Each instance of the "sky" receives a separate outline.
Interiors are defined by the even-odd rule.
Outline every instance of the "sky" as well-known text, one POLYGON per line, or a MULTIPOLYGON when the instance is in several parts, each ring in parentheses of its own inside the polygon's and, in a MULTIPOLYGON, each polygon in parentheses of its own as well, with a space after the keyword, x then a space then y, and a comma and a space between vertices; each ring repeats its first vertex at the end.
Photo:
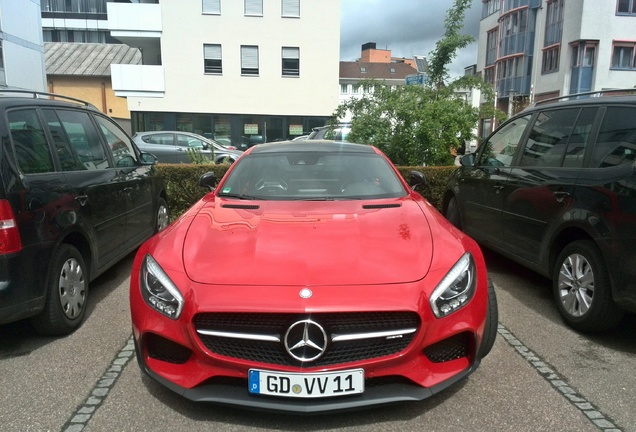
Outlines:
MULTIPOLYGON (((376 48, 391 50, 392 57, 404 57, 411 58, 415 55, 422 55, 428 58, 436 43, 445 34, 444 22, 447 10, 453 5, 454 0, 341 0, 340 61, 354 61, 360 57, 362 45, 368 42, 376 42, 376 48)), ((463 76, 464 68, 477 63, 477 43, 475 42, 462 50, 458 51, 457 56, 449 68, 451 76, 463 76)), ((463 32, 477 38, 481 13, 481 0, 473 0, 471 8, 466 11, 463 32)))

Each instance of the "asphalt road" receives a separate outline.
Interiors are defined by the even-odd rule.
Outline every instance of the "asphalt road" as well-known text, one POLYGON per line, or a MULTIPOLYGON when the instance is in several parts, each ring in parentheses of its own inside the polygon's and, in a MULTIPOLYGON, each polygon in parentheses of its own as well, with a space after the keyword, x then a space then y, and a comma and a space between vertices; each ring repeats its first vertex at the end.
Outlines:
POLYGON ((636 317, 628 316, 615 331, 592 335, 578 334, 563 325, 551 300, 549 281, 495 254, 487 253, 488 268, 497 290, 500 314, 499 334, 493 350, 476 372, 453 387, 425 401, 354 412, 312 416, 296 416, 255 412, 190 402, 167 390, 141 374, 133 354, 127 290, 132 255, 93 284, 87 320, 79 330, 64 339, 38 337, 26 322, 0 326, 0 431, 225 431, 266 430, 300 431, 356 430, 363 431, 636 431, 636 317))

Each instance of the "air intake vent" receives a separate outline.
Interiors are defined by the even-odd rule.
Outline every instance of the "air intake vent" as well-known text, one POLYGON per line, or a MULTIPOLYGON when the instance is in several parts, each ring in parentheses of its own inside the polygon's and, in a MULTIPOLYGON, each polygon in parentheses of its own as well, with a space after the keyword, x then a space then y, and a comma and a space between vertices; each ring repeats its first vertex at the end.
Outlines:
POLYGON ((363 209, 379 209, 392 208, 396 208, 401 207, 401 204, 397 203, 393 203, 395 204, 373 204, 363 205, 363 209))
POLYGON ((240 209, 251 210, 255 210, 259 209, 259 205, 236 204, 223 204, 222 206, 223 208, 240 209))

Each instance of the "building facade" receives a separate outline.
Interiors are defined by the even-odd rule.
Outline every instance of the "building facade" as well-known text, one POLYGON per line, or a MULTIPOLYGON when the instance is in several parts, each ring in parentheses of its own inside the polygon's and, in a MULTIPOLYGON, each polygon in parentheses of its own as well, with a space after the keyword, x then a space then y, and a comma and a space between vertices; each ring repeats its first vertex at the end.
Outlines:
MULTIPOLYGON (((361 57, 355 61, 341 61, 339 69, 339 104, 354 99, 361 98, 365 93, 373 89, 366 89, 361 86, 362 81, 372 79, 393 87, 406 85, 407 77, 426 73, 426 57, 418 56, 410 59, 393 57, 389 49, 377 49, 375 42, 369 42, 361 46, 361 57)), ((350 115, 348 114, 342 121, 350 121, 350 115)))
POLYGON ((156 130, 184 130, 218 138, 229 139, 236 145, 293 138, 325 124, 338 105, 338 94, 334 90, 338 84, 340 5, 339 0, 163 0, 143 3, 107 3, 108 25, 113 37, 130 46, 139 48, 142 53, 142 65, 115 65, 111 67, 114 91, 117 95, 127 97, 128 107, 132 114, 133 131, 156 130))
POLYGON ((107 12, 106 4, 116 0, 40 0, 42 23, 42 29, 44 42, 97 43, 120 43, 111 37, 108 29, 107 12))
POLYGON ((42 92, 46 90, 45 79, 45 71, 40 12, 40 0, 0 0, 0 89, 7 88, 29 90, 42 92))
POLYGON ((636 86, 636 0, 483 0, 478 52, 478 70, 486 81, 493 85, 497 94, 497 103, 499 108, 510 113, 517 112, 531 102, 565 95, 616 88, 630 88, 636 86))

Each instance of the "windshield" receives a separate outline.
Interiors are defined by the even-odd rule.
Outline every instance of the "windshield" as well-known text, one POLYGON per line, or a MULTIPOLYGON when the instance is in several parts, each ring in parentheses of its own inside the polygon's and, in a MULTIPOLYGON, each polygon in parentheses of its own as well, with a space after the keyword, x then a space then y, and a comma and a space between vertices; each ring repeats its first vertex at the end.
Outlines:
POLYGON ((243 199, 276 200, 339 200, 405 197, 407 192, 396 174, 384 158, 374 153, 340 152, 336 153, 318 152, 296 152, 251 154, 240 159, 226 180, 220 187, 218 195, 243 199))

